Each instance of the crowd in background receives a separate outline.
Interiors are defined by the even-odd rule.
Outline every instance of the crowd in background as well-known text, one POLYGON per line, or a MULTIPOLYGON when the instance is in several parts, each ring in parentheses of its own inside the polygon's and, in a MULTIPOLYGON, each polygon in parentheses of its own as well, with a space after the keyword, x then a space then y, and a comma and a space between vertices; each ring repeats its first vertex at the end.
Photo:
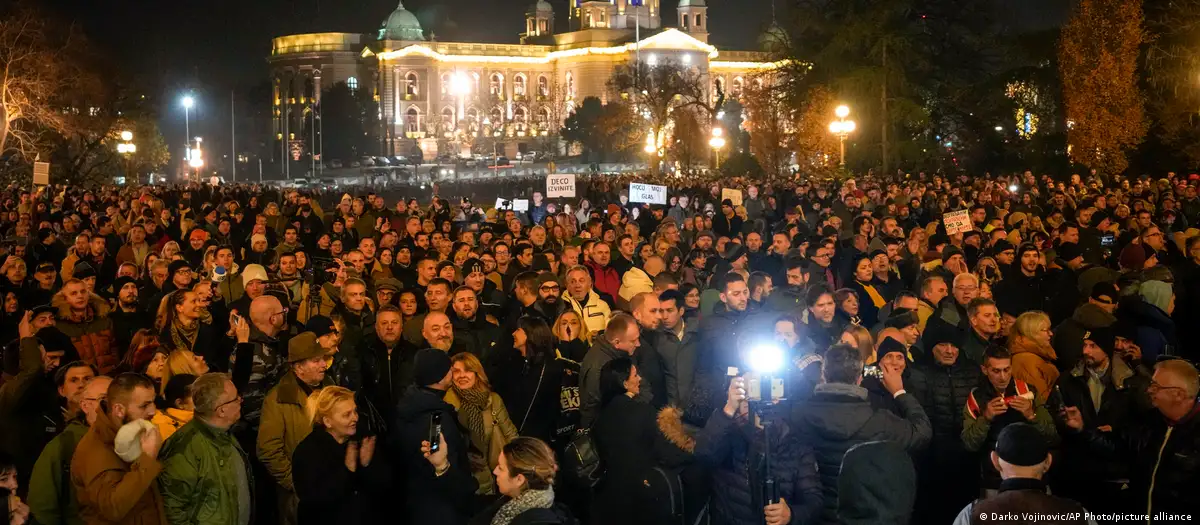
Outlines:
POLYGON ((449 183, 401 196, 394 190, 295 191, 254 184, 12 188, 0 195, 0 353, 0 507, 10 524, 303 524, 395 522, 417 524, 982 524, 990 513, 1033 512, 1059 516, 1059 523, 1091 523, 1084 510, 1157 523, 1200 517, 1200 383, 1186 329, 1200 319, 1200 176, 976 176, 899 172, 851 179, 710 179, 636 175, 577 176, 577 197, 546 199, 544 179, 449 183), (630 181, 666 185, 667 203, 642 203, 630 198, 630 181), (492 198, 530 200, 520 212, 492 198))

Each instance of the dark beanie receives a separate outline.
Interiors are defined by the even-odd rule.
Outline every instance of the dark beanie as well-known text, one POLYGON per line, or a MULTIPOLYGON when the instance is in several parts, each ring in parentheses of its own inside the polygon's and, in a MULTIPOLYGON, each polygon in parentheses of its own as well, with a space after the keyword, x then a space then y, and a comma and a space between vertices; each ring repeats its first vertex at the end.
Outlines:
POLYGON ((1001 239, 994 244, 992 248, 992 254, 997 255, 1005 251, 1010 250, 1016 250, 1012 243, 1005 239, 1001 239))
POLYGON ((134 278, 126 276, 122 276, 117 278, 113 283, 112 288, 114 297, 119 296, 121 289, 127 284, 132 283, 136 285, 138 283, 134 278))
POLYGON ((903 343, 892 337, 886 337, 879 345, 876 351, 876 363, 880 362, 884 356, 890 353, 897 352, 902 354, 907 360, 907 349, 903 343))
POLYGON ((996 443, 995 450, 1000 459, 1012 465, 1025 467, 1034 466, 1046 461, 1049 452, 1046 440, 1032 424, 1019 422, 1007 425, 1000 433, 996 443))
POLYGON ((906 327, 919 324, 919 317, 915 311, 905 308, 896 308, 883 324, 887 328, 891 328, 902 329, 906 327))
POLYGON ((173 278, 176 273, 180 270, 184 268, 192 269, 192 265, 185 260, 182 259, 171 262, 168 268, 168 279, 173 278))
POLYGON ((948 261, 948 259, 955 255, 964 255, 962 250, 956 246, 948 245, 943 248, 941 255, 942 262, 944 263, 948 261))
POLYGON ((1115 348, 1115 337, 1116 331, 1111 327, 1104 327, 1092 329, 1084 333, 1083 340, 1090 340, 1098 346, 1107 354, 1111 356, 1115 348))
POLYGON ((414 362, 414 381, 417 386, 428 386, 440 382, 446 375, 452 367, 450 357, 446 352, 432 348, 425 348, 416 354, 414 362))
POLYGON ((79 359, 76 348, 70 337, 55 326, 49 326, 39 330, 36 334, 37 341, 49 352, 63 351, 64 355, 61 362, 65 363, 79 359))
POLYGON ((1021 259, 1025 253, 1031 251, 1038 252, 1038 249, 1036 245, 1032 243, 1023 243, 1016 249, 1016 257, 1018 264, 1021 259))

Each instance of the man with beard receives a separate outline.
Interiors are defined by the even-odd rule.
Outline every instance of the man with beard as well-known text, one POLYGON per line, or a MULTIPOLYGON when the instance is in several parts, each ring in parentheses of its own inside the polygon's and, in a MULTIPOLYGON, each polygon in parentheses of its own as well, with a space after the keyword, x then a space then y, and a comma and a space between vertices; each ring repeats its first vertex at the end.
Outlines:
POLYGON ((549 272, 544 272, 538 275, 537 281, 538 299, 533 307, 539 312, 542 318, 550 320, 548 324, 552 323, 568 306, 561 299, 562 290, 560 285, 555 276, 549 272))
POLYGON ((652 404, 655 408, 661 408, 667 404, 668 396, 662 361, 659 353, 652 345, 656 339, 653 335, 657 332, 662 322, 660 302, 657 295, 651 292, 644 292, 634 296, 630 302, 630 308, 640 327, 640 341, 637 349, 632 356, 639 375, 642 379, 642 385, 638 399, 652 404))
POLYGON ((113 290, 116 297, 109 315, 112 321, 116 348, 121 349, 128 349, 134 333, 143 328, 149 328, 153 325, 138 304, 139 292, 136 281, 129 277, 120 277, 114 281, 113 290))
POLYGON ((452 288, 450 282, 439 277, 433 279, 425 290, 426 313, 420 314, 406 321, 404 327, 404 335, 405 341, 420 348, 425 348, 421 344, 421 331, 424 324, 424 320, 429 313, 445 313, 450 305, 452 288))
MULTIPOLYGON (((705 318, 700 328, 702 345, 700 362, 707 372, 723 374, 729 367, 744 367, 737 353, 741 335, 751 329, 752 316, 748 310, 750 291, 745 280, 737 273, 730 273, 716 278, 716 288, 721 292, 720 297, 725 309, 705 318)), ((716 386, 714 391, 720 391, 720 387, 716 386)))
POLYGON ((430 312, 424 320, 421 334, 426 347, 432 347, 452 355, 465 352, 469 352, 478 355, 477 349, 471 346, 469 341, 462 339, 456 339, 452 323, 447 315, 441 312, 430 312))
POLYGON ((483 313, 498 319, 502 318, 501 310, 505 301, 504 294, 498 290, 493 282, 487 279, 484 265, 479 259, 471 258, 464 263, 462 270, 464 278, 464 285, 474 291, 480 304, 479 307, 483 313))
POLYGON ((117 432, 122 425, 137 420, 150 420, 155 414, 155 388, 150 379, 136 373, 125 373, 114 379, 107 390, 106 409, 100 414, 77 446, 71 462, 70 478, 79 502, 79 516, 87 523, 118 523, 167 524, 156 479, 162 468, 157 458, 162 439, 156 427, 147 428, 142 434, 138 444, 141 453, 136 461, 129 464, 118 456, 114 446, 117 432))
POLYGON ((998 283, 993 291, 997 301, 1004 302, 1010 302, 1020 311, 1045 311, 1048 303, 1047 292, 1048 284, 1045 271, 1040 264, 1040 253, 1035 245, 1028 243, 1024 243, 1017 250, 1015 271, 1011 271, 998 283))
POLYGON ((451 319, 451 323, 459 338, 464 340, 467 347, 476 349, 478 357, 484 362, 488 362, 491 351, 500 335, 498 326, 479 311, 479 302, 475 293, 472 289, 466 286, 460 286, 453 293, 452 307, 454 314, 451 319))
POLYGON ((772 310, 778 312, 785 312, 801 310, 805 309, 805 291, 807 287, 809 274, 805 271, 808 264, 803 258, 795 257, 787 260, 786 269, 783 273, 787 286, 776 288, 768 297, 767 306, 772 310))

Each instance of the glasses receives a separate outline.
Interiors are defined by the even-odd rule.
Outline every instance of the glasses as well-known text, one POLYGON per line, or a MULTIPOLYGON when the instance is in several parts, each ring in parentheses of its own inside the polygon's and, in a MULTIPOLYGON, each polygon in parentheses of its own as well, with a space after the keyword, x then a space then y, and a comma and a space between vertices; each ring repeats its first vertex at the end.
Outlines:
POLYGON ((540 291, 556 291, 560 290, 560 287, 555 285, 556 286, 543 286, 539 287, 540 291))
POLYGON ((271 315, 285 315, 289 312, 289 308, 285 307, 280 310, 280 311, 273 314, 271 315))
POLYGON ((233 403, 240 403, 243 401, 243 397, 239 393, 239 395, 227 402, 219 404, 214 410, 218 410, 223 407, 233 403))
POLYGON ((1169 386, 1165 386, 1158 383, 1152 380, 1147 387, 1148 392, 1152 391, 1176 389, 1183 390, 1182 387, 1169 386))

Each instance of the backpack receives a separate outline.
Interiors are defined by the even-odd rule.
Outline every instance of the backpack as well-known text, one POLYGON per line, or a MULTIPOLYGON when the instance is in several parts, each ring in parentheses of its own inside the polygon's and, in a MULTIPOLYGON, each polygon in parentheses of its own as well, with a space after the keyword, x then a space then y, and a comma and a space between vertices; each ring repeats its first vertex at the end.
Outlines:
POLYGON ((578 430, 564 448, 562 456, 562 468, 570 480, 582 487, 594 488, 604 476, 604 469, 596 446, 590 434, 590 430, 578 430))
POLYGON ((678 471, 656 466, 647 471, 643 483, 643 498, 652 515, 651 522, 665 524, 684 524, 685 510, 682 483, 678 471))

